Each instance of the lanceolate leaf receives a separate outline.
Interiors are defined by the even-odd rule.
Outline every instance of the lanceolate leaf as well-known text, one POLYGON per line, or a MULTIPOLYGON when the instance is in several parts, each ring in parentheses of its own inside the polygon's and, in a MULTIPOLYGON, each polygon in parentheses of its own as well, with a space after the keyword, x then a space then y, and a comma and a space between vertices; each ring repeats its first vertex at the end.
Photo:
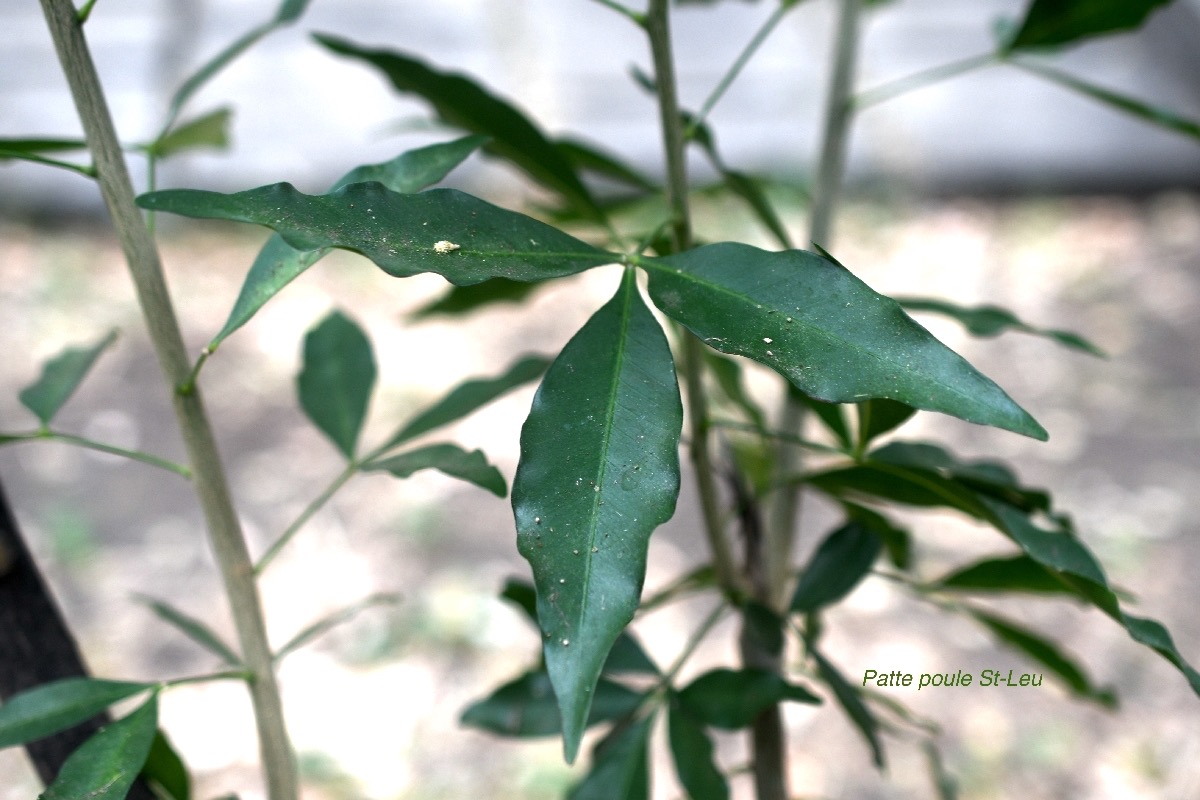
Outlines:
POLYGON ((354 322, 335 310, 305 336, 303 368, 298 378, 298 390, 301 404, 306 414, 335 444, 348 459, 353 459, 358 439, 376 377, 376 368, 370 340, 354 322))
POLYGON ((142 769, 140 776, 154 787, 167 800, 191 800, 191 779, 182 760, 160 729, 156 734, 142 769))
MULTIPOLYGON (((553 736, 562 732, 561 719, 550 678, 545 671, 532 671, 498 688, 487 698, 471 705, 463 714, 461 720, 463 724, 506 736, 523 737, 553 736)), ((620 718, 632 713, 642 701, 643 696, 619 684, 602 678, 596 685, 595 697, 587 723, 589 727, 599 723, 620 718)))
POLYGON ((729 793, 728 782, 715 764, 713 743, 703 727, 683 710, 677 706, 670 709, 668 721, 668 737, 677 775, 690 800, 727 800, 729 793))
POLYGON ((127 716, 102 728, 73 753, 64 764, 52 785, 40 796, 39 800, 123 800, 146 761, 157 732, 157 694, 153 694, 142 706, 127 716))
POLYGON ((805 394, 829 402, 850 402, 879 397, 1044 439, 1047 433, 1002 390, 904 314, 896 302, 871 290, 843 267, 807 251, 768 252, 746 245, 722 242, 660 259, 642 259, 641 264, 650 273, 650 294, 657 306, 718 351, 749 357, 780 372, 805 394))
MULTIPOLYGON (((483 143, 485 137, 471 136, 406 152, 387 162, 360 166, 352 170, 335 183, 331 191, 359 182, 376 181, 395 192, 408 193, 417 192, 440 181, 483 143)), ((271 236, 253 263, 233 308, 223 328, 208 345, 212 351, 228 336, 243 325, 269 300, 285 286, 326 254, 329 249, 297 250, 276 234, 271 236)))
POLYGON ((151 684, 80 678, 70 678, 39 686, 16 695, 0 706, 0 748, 21 744, 48 736, 87 720, 121 700, 154 688, 151 684))
POLYGON ((508 211, 456 190, 438 189, 416 194, 398 194, 377 183, 353 184, 328 195, 307 196, 285 183, 228 195, 198 190, 168 190, 140 196, 138 202, 141 207, 196 217, 224 219, 254 223, 273 228, 292 246, 303 251, 335 246, 363 254, 391 275, 405 277, 427 272, 438 273, 457 285, 472 285, 497 276, 522 281, 535 281, 568 275, 615 261, 616 257, 522 214, 508 211))
POLYGON ((897 428, 913 416, 917 411, 910 406, 890 400, 876 398, 857 405, 859 421, 859 448, 864 449, 874 439, 897 428))
POLYGON ((1081 336, 1072 332, 1055 329, 1037 328, 1021 321, 1012 312, 994 305, 967 307, 932 298, 898 297, 896 301, 908 311, 933 313, 947 316, 961 323, 971 334, 981 337, 996 336, 1008 330, 1023 332, 1049 338, 1064 346, 1098 356, 1105 355, 1102 350, 1081 336))
POLYGON ((657 189, 654 183, 631 167, 612 156, 590 145, 574 139, 559 139, 554 142, 555 147, 577 171, 588 171, 641 190, 645 192, 651 192, 657 189))
POLYGON ((165 158, 180 152, 197 149, 206 148, 223 150, 229 147, 228 128, 233 111, 226 107, 213 111, 176 128, 148 146, 147 151, 155 157, 165 158))
POLYGON ((43 425, 48 425, 50 421, 86 376, 100 354, 116 340, 117 332, 113 330, 97 343, 89 347, 67 349, 44 365, 40 379, 20 392, 19 397, 22 404, 36 415, 43 425))
POLYGON ((885 755, 881 740, 878 734, 878 723, 870 709, 863 701, 856 687, 849 682, 835 666, 814 649, 809 650, 814 660, 821 678, 832 690, 837 701, 866 740, 872 752, 873 761, 878 768, 885 767, 885 755))
POLYGON ((1077 595, 1076 591, 1031 557, 1021 554, 1015 557, 986 559, 955 571, 933 582, 932 587, 937 589, 970 592, 1016 592, 1077 595))
POLYGON ((234 667, 242 667, 240 656, 205 624, 166 603, 147 596, 139 596, 138 599, 146 605, 160 618, 174 626, 192 640, 220 658, 228 665, 234 667))
POLYGON ((444 443, 422 447, 393 456, 376 460, 363 465, 362 469, 368 471, 386 471, 400 478, 406 478, 418 471, 426 469, 435 469, 447 475, 467 481, 487 490, 500 497, 504 497, 507 492, 507 484, 500 472, 488 462, 484 453, 479 450, 468 452, 453 444, 444 443))
POLYGON ((1100 35, 1135 29, 1157 8, 1167 5, 1172 0, 1032 0, 1015 36, 1007 45, 1008 49, 1019 49, 1064 44, 1100 35))
POLYGON ((515 363, 502 375, 494 378, 470 380, 460 385, 435 404, 419 413, 391 437, 384 449, 388 449, 409 440, 462 418, 514 388, 533 380, 544 373, 549 364, 547 359, 537 356, 528 356, 515 363))
POLYGON ((574 761, 595 684, 611 646, 637 609, 643 581, 648 538, 653 530, 672 516, 679 487, 678 445, 682 422, 682 410, 671 354, 663 332, 640 298, 633 272, 628 270, 615 297, 597 312, 564 348, 543 379, 521 434, 521 455, 512 490, 519 551, 532 564, 547 665, 562 711, 567 760, 574 761))
POLYGON ((416 94, 429 102, 444 122, 471 132, 491 137, 484 150, 509 161, 541 184, 560 194, 573 205, 599 218, 603 216, 567 158, 523 113, 464 75, 441 72, 418 60, 391 51, 363 49, 345 40, 318 34, 315 39, 333 52, 365 61, 384 73, 398 91, 416 94))
POLYGON ((791 611, 810 613, 837 602, 851 592, 869 572, 882 548, 882 542, 873 529, 858 521, 850 521, 830 534, 819 547, 801 575, 791 602, 791 611))
POLYGON ((736 730, 751 725, 760 713, 771 706, 786 700, 817 704, 821 699, 799 685, 791 684, 778 674, 766 670, 751 668, 736 670, 720 668, 704 673, 679 692, 678 697, 681 707, 696 720, 710 726, 728 730, 736 730))
POLYGON ((653 719, 652 715, 628 725, 616 728, 595 747, 591 768, 581 783, 569 793, 566 800, 648 800, 650 791, 649 740, 653 719))

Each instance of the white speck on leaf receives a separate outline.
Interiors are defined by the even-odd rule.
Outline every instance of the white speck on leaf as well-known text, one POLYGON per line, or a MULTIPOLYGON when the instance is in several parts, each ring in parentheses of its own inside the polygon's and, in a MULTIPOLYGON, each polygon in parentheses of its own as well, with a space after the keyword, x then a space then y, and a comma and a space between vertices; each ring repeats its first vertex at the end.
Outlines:
POLYGON ((764 343, 771 344, 773 341, 773 339, 769 337, 764 337, 763 340, 764 343))
POLYGON ((435 243, 433 246, 434 251, 439 254, 448 254, 460 249, 460 245, 454 243, 447 240, 442 240, 435 243))

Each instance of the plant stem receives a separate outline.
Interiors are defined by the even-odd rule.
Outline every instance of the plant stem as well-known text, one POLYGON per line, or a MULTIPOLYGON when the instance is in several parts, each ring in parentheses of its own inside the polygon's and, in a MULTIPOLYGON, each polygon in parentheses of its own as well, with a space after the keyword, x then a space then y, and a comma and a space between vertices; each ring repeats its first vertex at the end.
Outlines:
MULTIPOLYGON (((675 81, 667 0, 651 0, 644 25, 649 39, 654 65, 667 168, 667 190, 670 209, 673 247, 680 252, 692 246, 685 153, 685 140, 675 81)), ((709 445, 707 405, 702 383, 702 345, 695 336, 684 331, 682 363, 691 432, 690 454, 700 499, 705 532, 711 551, 718 582, 726 592, 735 592, 740 584, 732 552, 721 516, 709 445)))
POLYGON ((0 446, 12 443, 28 441, 56 441, 137 461, 172 472, 186 479, 191 479, 192 475, 191 471, 187 466, 140 451, 131 450, 73 435, 46 430, 40 430, 35 432, 14 434, 0 434, 0 446))
POLYGON ((853 110, 858 111, 887 101, 904 94, 971 71, 1000 62, 1000 58, 997 54, 989 52, 926 69, 859 93, 853 96, 851 100, 853 110))
POLYGON ((360 462, 353 462, 348 466, 312 501, 305 508, 299 515, 272 544, 255 565, 254 570, 256 574, 261 574, 271 562, 303 527, 333 496, 339 489, 357 473, 360 467, 360 462))
POLYGON ((174 407, 194 473, 194 482, 237 629, 244 663, 252 676, 248 683, 254 708, 269 800, 296 800, 298 793, 295 759, 285 727, 280 697, 253 568, 199 391, 177 391, 188 377, 190 366, 165 281, 156 246, 134 202, 134 192, 103 92, 77 14, 70 0, 41 0, 41 5, 79 113, 96 167, 99 185, 123 249, 161 368, 172 391, 174 407))

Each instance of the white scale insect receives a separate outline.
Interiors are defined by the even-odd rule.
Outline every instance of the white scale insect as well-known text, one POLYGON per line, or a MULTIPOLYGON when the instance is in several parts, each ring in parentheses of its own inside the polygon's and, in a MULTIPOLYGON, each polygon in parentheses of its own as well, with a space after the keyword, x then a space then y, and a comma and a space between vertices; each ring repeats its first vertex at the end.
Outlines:
POLYGON ((433 246, 433 250, 439 254, 448 254, 460 249, 460 245, 454 243, 447 240, 442 240, 437 242, 433 246))

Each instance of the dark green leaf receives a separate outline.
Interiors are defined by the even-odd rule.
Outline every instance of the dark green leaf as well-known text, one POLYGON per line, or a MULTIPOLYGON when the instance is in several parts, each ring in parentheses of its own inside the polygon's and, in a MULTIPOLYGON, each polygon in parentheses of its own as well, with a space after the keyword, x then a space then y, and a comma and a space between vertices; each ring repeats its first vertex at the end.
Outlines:
POLYGON ((873 529, 857 521, 850 521, 830 534, 820 545, 800 577, 790 607, 793 612, 810 613, 841 600, 869 573, 882 547, 882 542, 873 529))
MULTIPOLYGON (((432 145, 406 152, 387 162, 356 167, 334 184, 332 191, 357 182, 377 181, 393 191, 403 193, 417 192, 439 182, 483 143, 484 137, 468 136, 454 141, 432 145)), ((227 337, 243 325, 270 299, 294 279, 327 253, 328 249, 298 250, 286 243, 280 235, 274 233, 260 252, 253 263, 233 308, 223 328, 208 346, 212 351, 227 337)))
POLYGON ((970 609, 969 613, 1002 641, 1027 655, 1059 677, 1073 693, 1085 699, 1089 699, 1111 708, 1116 706, 1116 697, 1111 689, 1099 689, 1092 684, 1079 666, 1059 650, 1055 643, 1021 626, 980 610, 970 609))
POLYGON ((228 127, 233 111, 227 107, 222 107, 173 129, 146 148, 149 153, 158 158, 164 158, 190 150, 207 148, 222 150, 227 149, 229 145, 228 127))
POLYGON ((553 143, 561 154, 574 168, 576 172, 587 171, 647 192, 652 192, 658 190, 654 183, 631 167, 612 156, 590 145, 574 139, 560 138, 553 143))
POLYGON ((1007 43, 1006 49, 1013 50, 1065 44, 1100 35, 1137 29, 1153 11, 1172 0, 1032 0, 1013 39, 1007 43))
POLYGON ((144 595, 137 595, 137 599, 153 611, 158 617, 174 626, 189 638, 220 658, 228 665, 234 667, 242 667, 242 661, 235 651, 204 623, 188 615, 166 603, 144 595))
POLYGON ((843 404, 826 402, 814 399, 802 393, 792 385, 788 384, 788 389, 789 396, 797 398, 803 405, 809 409, 834 436, 843 448, 851 448, 851 441, 849 427, 845 416, 843 404))
POLYGON ((390 274, 402 278, 426 272, 438 273, 457 285, 472 285, 497 276, 529 282, 565 276, 614 261, 618 258, 529 217, 497 207, 456 190, 441 189, 415 194, 397 194, 376 183, 353 184, 328 195, 310 196, 298 192, 289 184, 278 184, 229 195, 197 190, 169 190, 139 196, 138 203, 144 208, 197 217, 225 219, 265 225, 278 231, 291 246, 303 251, 335 246, 365 255, 390 274))
POLYGON ((512 493, 520 553, 532 564, 538 598, 538 618, 544 634, 546 662, 564 713, 564 747, 569 762, 574 759, 596 679, 614 642, 638 609, 650 533, 672 515, 680 484, 678 445, 682 422, 682 410, 671 353, 662 330, 641 299, 633 271, 628 269, 615 296, 575 335, 551 365, 536 395, 521 434, 521 454, 512 493))
POLYGON ((116 340, 117 333, 114 329, 98 342, 88 347, 67 349, 46 363, 43 367, 41 376, 35 383, 22 390, 19 395, 20 402, 38 417, 43 426, 48 425, 50 421, 86 376, 100 354, 116 340))
POLYGON ((537 618, 536 597, 536 591, 532 584, 519 579, 509 578, 506 582, 500 596, 510 601, 523 611, 529 619, 536 622, 537 618))
MULTIPOLYGON (((534 737, 558 735, 562 729, 558 706, 548 673, 539 670, 530 672, 498 688, 487 698, 468 707, 461 717, 462 724, 505 736, 534 737)), ((595 696, 587 722, 588 727, 631 714, 643 700, 642 696, 620 684, 601 678, 595 688, 595 696)))
POLYGON ((520 303, 538 288, 537 284, 510 280, 503 278, 494 278, 474 285, 466 286, 452 286, 444 295, 413 312, 410 319, 418 320, 439 315, 456 316, 471 312, 494 303, 520 303))
POLYGON ((766 429, 766 419, 762 410, 750 395, 746 392, 742 382, 742 366, 738 361, 724 356, 709 348, 704 348, 705 364, 716 380, 719 388, 726 398, 744 413, 749 421, 760 429, 766 429))
POLYGON ((1085 81, 1044 65, 1022 60, 1008 62, 1082 94, 1102 103, 1141 119, 1146 122, 1181 134, 1193 139, 1200 139, 1200 121, 1182 116, 1171 110, 1155 106, 1085 81))
POLYGON ((713 742, 703 728, 691 717, 676 706, 670 710, 668 720, 668 736, 676 773, 690 800, 727 800, 730 795, 727 781, 715 763, 713 742))
POLYGON ((333 52, 367 62, 385 74, 398 91, 418 95, 431 104, 443 122, 491 138, 484 150, 512 163, 542 185, 556 192, 573 205, 601 219, 603 215, 567 158, 524 114, 511 104, 497 97, 463 74, 441 72, 420 61, 394 52, 361 48, 347 41, 326 35, 315 35, 316 40, 333 52))
POLYGON ((575 786, 567 796, 567 800, 648 800, 650 791, 649 739, 653 720, 652 715, 626 726, 617 727, 596 746, 589 772, 579 784, 575 786))
POLYGON ((975 492, 958 482, 929 471, 869 462, 861 465, 825 471, 806 477, 806 484, 840 499, 851 499, 861 496, 880 498, 908 505, 923 507, 948 507, 978 518, 986 517, 975 492))
POLYGON ((116 702, 153 688, 153 684, 114 681, 80 678, 70 678, 42 685, 13 696, 0 707, 0 749, 40 739, 90 719, 116 702))
POLYGON ((291 653, 305 646, 334 628, 352 619, 363 611, 373 607, 398 604, 403 599, 399 594, 389 593, 379 593, 371 595, 356 603, 326 615, 303 629, 294 636, 275 653, 274 658, 276 664, 291 653))
POLYGON ((20 158, 45 153, 55 153, 88 150, 87 140, 81 139, 50 139, 4 138, 0 137, 0 159, 11 158, 20 158))
POLYGON ((129 715, 106 726, 91 737, 66 760, 55 780, 38 800, 123 800, 146 761, 157 732, 157 692, 148 698, 143 705, 129 715))
POLYGON ((468 452, 453 444, 434 444, 364 464, 362 469, 366 471, 386 471, 400 478, 406 478, 419 470, 435 469, 449 476, 475 484, 500 497, 507 495, 507 484, 500 472, 488 462, 485 454, 479 450, 468 452))
POLYGON ((657 675, 661 674, 658 668, 650 658, 636 638, 630 631, 626 630, 617 638, 608 654, 602 671, 604 675, 632 674, 657 675))
POLYGON ((889 560, 899 569, 908 569, 911 563, 911 535, 909 531, 894 524, 890 519, 870 509, 851 503, 842 503, 848 518, 868 527, 879 537, 888 553, 889 560))
POLYGON ((772 609, 755 601, 748 601, 742 608, 743 623, 742 646, 755 652, 766 653, 778 656, 782 654, 785 644, 785 619, 772 609))
POLYGON ((1200 674, 1183 659, 1175 646, 1171 635, 1162 624, 1152 619, 1138 617, 1122 612, 1119 620, 1134 640, 1156 651, 1179 669, 1185 676, 1194 692, 1200 696, 1200 674))
POLYGON ((979 337, 993 337, 1010 330, 1028 333, 1049 338, 1067 347, 1103 357, 1104 351, 1077 334, 1067 331, 1034 327, 1020 320, 1008 310, 992 305, 967 307, 932 298, 898 297, 897 301, 908 311, 933 313, 947 316, 959 322, 972 334, 979 337))
POLYGON ((698 721, 708 726, 729 730, 744 728, 752 724, 761 712, 780 702, 789 701, 817 704, 821 699, 799 685, 792 684, 776 673, 760 669, 733 670, 721 668, 706 672, 680 691, 678 696, 681 707, 698 721))
POLYGON ((297 381, 300 403, 311 421, 326 434, 348 459, 353 459, 357 443, 376 378, 376 367, 370 340, 356 324, 338 311, 334 311, 305 335, 303 367, 297 381))
POLYGON ((1031 593, 1061 593, 1075 596, 1077 592, 1029 556, 1021 555, 1016 557, 985 559, 947 575, 933 582, 933 587, 940 590, 973 591, 1011 591, 1031 593))
POLYGON ((946 768, 941 754, 935 742, 931 740, 925 740, 922 744, 922 749, 925 756, 930 776, 937 791, 937 800, 959 800, 959 789, 958 784, 954 777, 946 768))
POLYGON ((141 777, 151 785, 164 800, 191 800, 191 781, 190 776, 182 760, 160 729, 155 736, 148 755, 141 771, 141 777))
POLYGON ((538 356, 528 356, 513 364, 504 374, 494 378, 469 380, 461 384, 432 406, 417 414, 389 439, 384 449, 388 449, 464 417, 516 387, 529 382, 541 376, 550 364, 549 360, 538 356))
POLYGON ((878 768, 883 769, 885 765, 885 754, 878 733, 879 726, 873 714, 859 695, 858 687, 847 681, 837 668, 814 649, 809 649, 821 678, 832 690, 837 701, 866 740, 871 750, 874 763, 878 768))
POLYGON ((1002 390, 904 314, 896 302, 876 293, 838 264, 806 251, 769 252, 745 245, 722 242, 660 259, 640 260, 650 274, 649 291, 656 305, 715 349, 751 358, 780 372, 805 394, 830 402, 849 402, 879 397, 1044 439, 1047 433, 1002 390))
POLYGON ((859 420, 859 447, 864 450, 872 440, 897 428, 913 416, 917 411, 909 405, 886 399, 871 399, 857 405, 859 420))
POLYGON ((1000 500, 1026 511, 1049 511, 1051 506, 1049 495, 1045 491, 1023 487, 1006 464, 989 460, 966 462, 961 461, 948 451, 936 445, 917 442, 892 442, 870 453, 869 460, 875 463, 911 467, 952 479, 977 492, 1000 500))
POLYGON ((690 115, 685 115, 685 119, 692 132, 692 139, 699 144, 720 176, 723 183, 728 190, 745 202, 753 213, 774 237, 781 247, 789 250, 793 247, 789 234, 767 196, 757 180, 746 174, 730 169, 724 162, 716 148, 715 138, 710 128, 705 124, 690 128, 691 119, 690 115))

